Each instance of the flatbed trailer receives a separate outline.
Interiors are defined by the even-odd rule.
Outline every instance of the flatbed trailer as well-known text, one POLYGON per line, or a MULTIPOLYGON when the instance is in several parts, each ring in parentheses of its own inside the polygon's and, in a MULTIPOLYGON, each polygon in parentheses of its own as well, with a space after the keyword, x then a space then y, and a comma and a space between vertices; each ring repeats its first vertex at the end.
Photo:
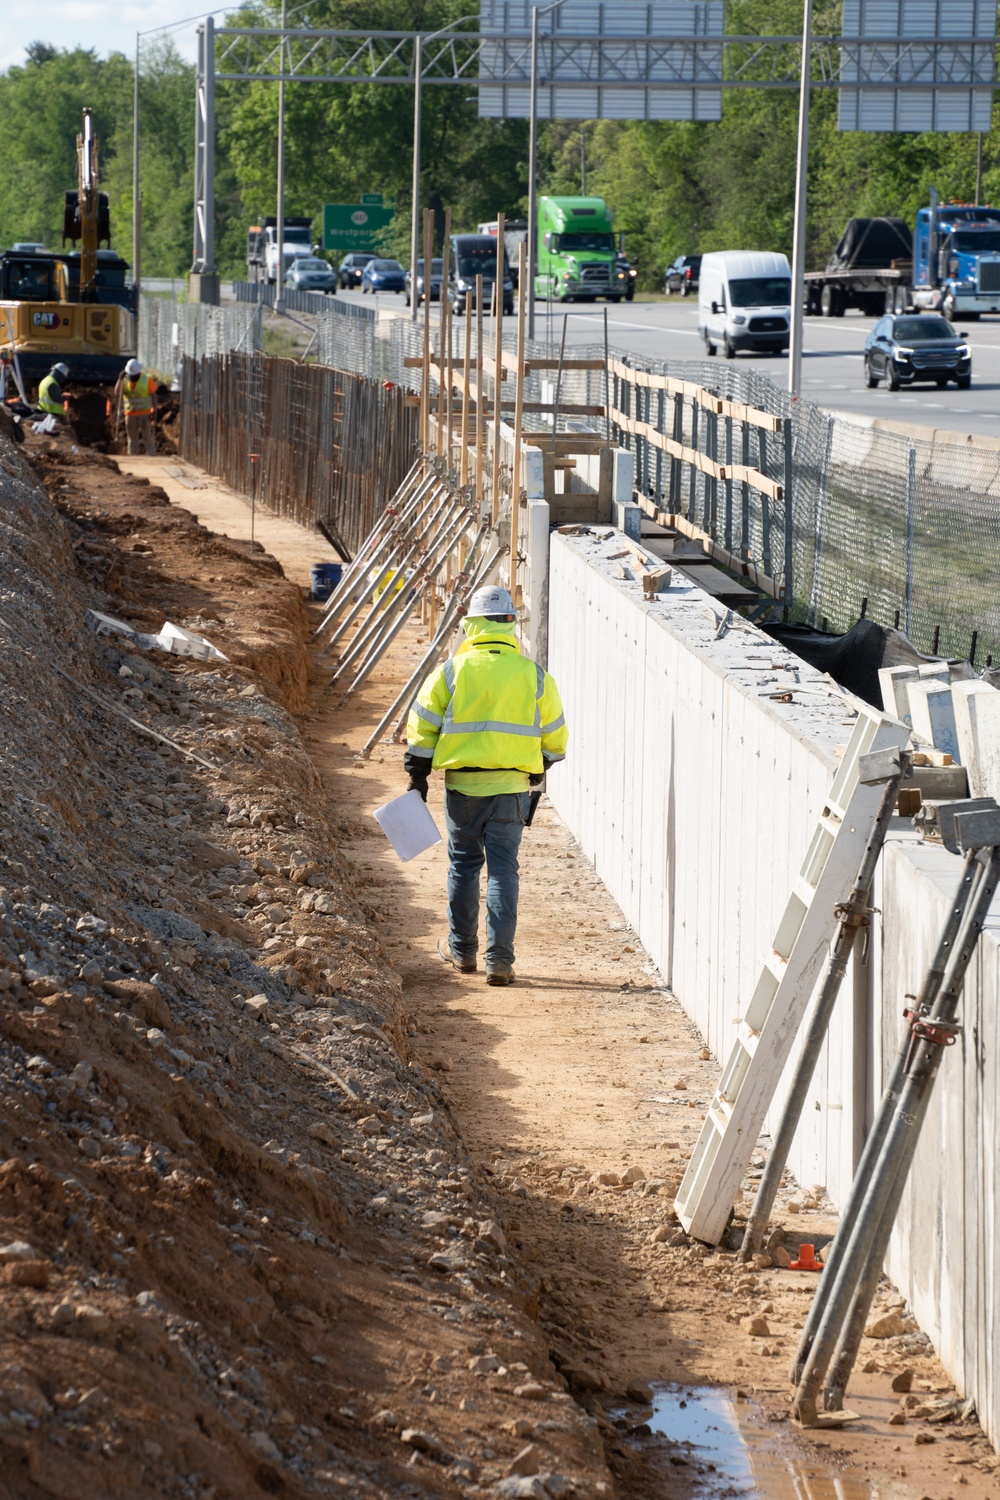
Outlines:
POLYGON ((901 262, 885 268, 830 270, 806 273, 806 312, 810 315, 841 318, 849 307, 856 307, 866 316, 879 317, 886 313, 906 311, 912 300, 913 262, 901 262))

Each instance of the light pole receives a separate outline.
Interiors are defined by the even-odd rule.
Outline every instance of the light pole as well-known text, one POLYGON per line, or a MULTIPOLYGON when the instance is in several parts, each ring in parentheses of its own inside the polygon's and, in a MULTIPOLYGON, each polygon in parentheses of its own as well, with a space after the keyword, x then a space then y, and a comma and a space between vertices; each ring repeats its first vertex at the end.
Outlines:
POLYGON ((140 293, 141 223, 141 211, 139 199, 139 80, 140 58, 140 34, 137 30, 136 36, 134 78, 133 111, 133 251, 133 282, 137 300, 140 293))
POLYGON ((801 393, 802 349, 804 326, 806 227, 808 176, 809 118, 811 92, 811 38, 812 0, 804 0, 801 77, 794 220, 791 298, 791 318, 789 364, 789 392, 797 400, 801 393))
POLYGON ((548 6, 533 6, 531 24, 529 129, 529 190, 527 275, 528 339, 533 339, 535 335, 535 275, 537 260, 537 192, 536 188, 537 166, 537 84, 538 62, 538 20, 540 15, 548 15, 561 7, 565 0, 553 0, 548 6))
POLYGON ((287 0, 282 0, 281 21, 280 66, 278 108, 277 202, 276 224, 277 258, 275 303, 275 313, 284 313, 284 255, 283 251, 284 231, 285 162, 284 155, 285 93, 284 75, 286 71, 285 48, 286 44, 287 0))
MULTIPOLYGON (((410 310, 411 321, 416 322, 418 317, 418 300, 416 294, 417 267, 419 255, 420 185, 421 155, 423 46, 457 27, 479 20, 478 16, 469 15, 461 18, 427 35, 419 34, 415 37, 414 56, 414 81, 415 85, 414 106, 413 153, 411 203, 412 220, 411 225, 410 256, 411 277, 410 310)), ((430 290, 430 267, 424 266, 425 291, 429 302, 430 290)), ((444 288, 441 295, 447 295, 444 288)))

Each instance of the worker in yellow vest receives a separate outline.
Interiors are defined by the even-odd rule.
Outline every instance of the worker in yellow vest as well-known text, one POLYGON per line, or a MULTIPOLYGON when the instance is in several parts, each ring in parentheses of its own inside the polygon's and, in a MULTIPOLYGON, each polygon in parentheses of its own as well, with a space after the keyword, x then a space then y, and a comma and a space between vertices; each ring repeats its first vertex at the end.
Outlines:
POLYGON ((157 387, 155 378, 143 372, 142 364, 136 359, 129 359, 116 385, 114 395, 116 410, 120 401, 124 408, 128 454, 134 455, 143 450, 148 456, 155 454, 155 441, 152 417, 154 397, 157 387))
POLYGON ((565 758, 568 734, 556 683, 542 667, 521 654, 515 628, 515 607, 510 594, 500 587, 486 586, 473 593, 464 625, 465 640, 454 655, 424 681, 408 717, 405 765, 410 787, 426 799, 431 770, 444 770, 449 862, 448 887, 449 935, 437 948, 442 959, 464 973, 476 971, 479 940, 480 871, 487 866, 485 967, 487 984, 505 986, 514 982, 514 946, 519 886, 518 849, 530 813, 529 786, 540 784, 545 771, 565 758))
POLYGON ((64 417, 64 395, 61 383, 69 377, 69 368, 62 362, 53 365, 49 373, 39 382, 37 405, 42 412, 60 419, 64 417))

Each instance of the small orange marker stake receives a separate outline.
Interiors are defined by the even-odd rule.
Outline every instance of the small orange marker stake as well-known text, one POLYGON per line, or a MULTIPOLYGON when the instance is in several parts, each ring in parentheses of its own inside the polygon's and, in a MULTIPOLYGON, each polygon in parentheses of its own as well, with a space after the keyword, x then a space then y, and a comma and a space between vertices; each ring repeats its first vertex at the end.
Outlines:
POLYGON ((799 1248, 799 1259, 791 1262, 788 1269, 819 1272, 823 1270, 823 1263, 815 1258, 814 1245, 810 1243, 802 1242, 799 1248))

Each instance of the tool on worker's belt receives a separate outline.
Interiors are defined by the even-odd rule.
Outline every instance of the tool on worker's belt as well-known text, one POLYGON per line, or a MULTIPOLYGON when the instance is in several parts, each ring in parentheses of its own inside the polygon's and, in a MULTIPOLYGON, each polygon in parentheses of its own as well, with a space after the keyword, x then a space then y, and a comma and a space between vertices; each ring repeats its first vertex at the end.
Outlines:
POLYGON ((908 1027, 868 1139, 792 1365, 791 1378, 796 1387, 793 1416, 803 1427, 838 1426, 854 1417, 842 1408, 847 1382, 855 1362, 944 1049, 954 1042, 959 1030, 956 1014, 963 982, 1000 879, 1000 809, 994 800, 987 807, 958 802, 939 809, 945 844, 966 856, 961 879, 919 996, 904 1012, 908 1027), (821 1390, 824 1410, 818 1410, 821 1390))
POLYGON ((529 795, 529 806, 524 826, 529 827, 531 826, 538 806, 543 795, 543 789, 539 788, 532 791, 529 795))

